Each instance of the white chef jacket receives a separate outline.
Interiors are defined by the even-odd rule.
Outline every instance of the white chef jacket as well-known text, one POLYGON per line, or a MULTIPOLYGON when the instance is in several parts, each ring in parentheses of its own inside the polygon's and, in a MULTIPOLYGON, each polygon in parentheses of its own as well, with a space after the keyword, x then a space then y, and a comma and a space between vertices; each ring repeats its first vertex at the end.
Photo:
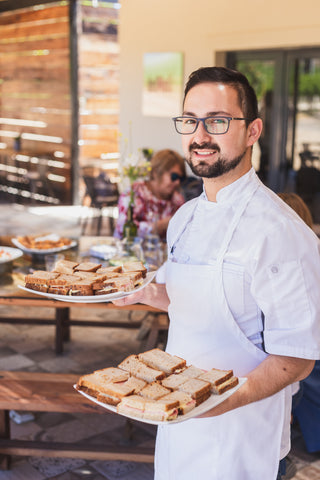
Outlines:
POLYGON ((204 191, 199 198, 194 199, 181 206, 169 224, 167 239, 169 252, 174 244, 173 259, 180 263, 207 264, 207 259, 214 256, 218 250, 224 234, 230 222, 239 200, 244 193, 249 182, 259 182, 260 184, 244 213, 235 231, 224 260, 224 288, 229 307, 240 328, 249 340, 268 353, 310 359, 320 359, 320 304, 318 297, 320 282, 320 247, 318 238, 293 210, 274 193, 260 182, 252 167, 248 173, 218 192, 216 202, 209 202, 204 191), (236 282, 234 275, 227 277, 230 271, 240 272, 236 282))

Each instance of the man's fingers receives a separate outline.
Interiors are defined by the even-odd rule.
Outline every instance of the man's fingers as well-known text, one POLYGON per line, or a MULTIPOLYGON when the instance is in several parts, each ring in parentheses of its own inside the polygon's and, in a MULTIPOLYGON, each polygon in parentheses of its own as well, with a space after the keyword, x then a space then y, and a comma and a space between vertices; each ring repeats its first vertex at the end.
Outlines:
POLYGON ((139 292, 136 293, 132 294, 131 294, 120 299, 116 299, 112 301, 113 304, 117 306, 124 306, 134 304, 139 302, 140 295, 138 294, 139 292))

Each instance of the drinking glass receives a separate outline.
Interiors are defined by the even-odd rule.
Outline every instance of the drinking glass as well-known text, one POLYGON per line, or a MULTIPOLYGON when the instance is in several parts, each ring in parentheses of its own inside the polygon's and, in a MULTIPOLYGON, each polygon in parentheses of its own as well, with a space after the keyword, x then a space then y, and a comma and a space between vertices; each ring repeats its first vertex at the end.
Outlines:
POLYGON ((145 265, 149 271, 157 270, 163 262, 163 251, 162 244, 158 235, 153 234, 149 234, 145 236, 143 243, 143 248, 145 265))

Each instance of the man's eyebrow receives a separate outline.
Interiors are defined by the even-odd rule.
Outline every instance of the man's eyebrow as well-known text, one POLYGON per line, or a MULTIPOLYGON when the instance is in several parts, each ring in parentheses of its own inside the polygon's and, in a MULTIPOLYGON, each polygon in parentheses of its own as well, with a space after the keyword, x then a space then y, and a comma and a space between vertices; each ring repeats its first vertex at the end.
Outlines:
MULTIPOLYGON (((207 117, 212 116, 228 116, 230 115, 226 112, 222 111, 214 111, 212 112, 207 112, 205 116, 207 117)), ((197 115, 192 112, 184 111, 183 110, 183 115, 197 118, 197 115)))

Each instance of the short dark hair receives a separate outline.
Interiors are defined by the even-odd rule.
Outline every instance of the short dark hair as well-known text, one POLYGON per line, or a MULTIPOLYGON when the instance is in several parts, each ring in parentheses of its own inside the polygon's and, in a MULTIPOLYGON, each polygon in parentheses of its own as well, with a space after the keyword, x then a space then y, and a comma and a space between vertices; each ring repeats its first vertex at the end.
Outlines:
POLYGON ((229 85, 236 90, 238 97, 241 109, 245 118, 248 118, 247 125, 252 121, 258 117, 258 104, 256 95, 246 76, 238 71, 224 67, 203 67, 193 72, 190 75, 185 87, 183 104, 184 103, 187 93, 195 86, 201 83, 220 83, 229 85))

